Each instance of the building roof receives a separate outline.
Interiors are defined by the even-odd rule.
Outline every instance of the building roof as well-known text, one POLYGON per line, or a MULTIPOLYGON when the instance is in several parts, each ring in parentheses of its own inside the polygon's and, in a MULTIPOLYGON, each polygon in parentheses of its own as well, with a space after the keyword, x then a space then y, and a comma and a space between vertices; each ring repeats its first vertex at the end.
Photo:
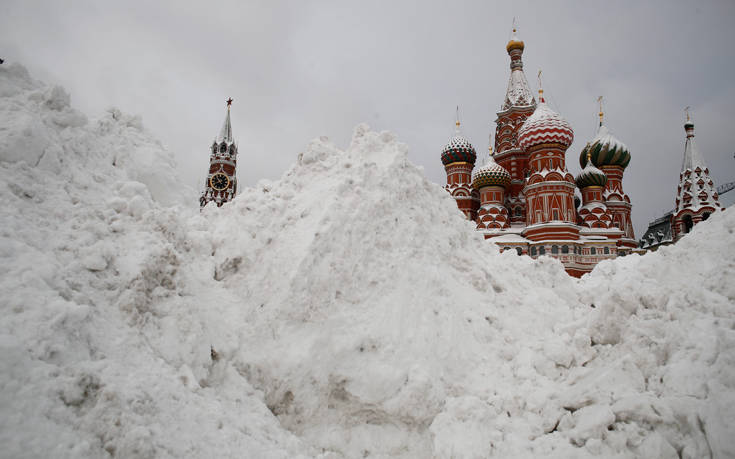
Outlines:
POLYGON ((715 187, 703 158, 694 140, 694 124, 688 120, 684 126, 686 134, 685 148, 680 175, 680 183, 678 188, 675 212, 680 212, 686 209, 696 211, 703 207, 720 208, 719 198, 715 187))
POLYGON ((514 107, 524 107, 535 106, 536 102, 525 75, 523 71, 522 55, 524 48, 524 43, 517 36, 517 30, 514 26, 511 39, 508 43, 506 49, 511 57, 511 72, 504 101, 501 110, 504 111, 514 107))
POLYGON ((228 144, 228 145, 234 143, 234 141, 231 123, 230 116, 230 107, 228 104, 226 116, 222 127, 219 134, 216 139, 216 143, 220 143, 224 142, 228 144))
POLYGON ((631 157, 627 146, 615 137, 601 121, 596 135, 585 147, 580 154, 580 167, 586 167, 588 152, 594 165, 600 167, 606 165, 617 165, 625 168, 629 164, 631 157))
POLYGON ((542 143, 556 143, 564 145, 567 147, 573 142, 574 134, 570 124, 559 114, 550 108, 542 99, 531 116, 529 116, 521 127, 518 132, 518 141, 521 148, 526 149, 542 143))
POLYGON ((639 241, 639 245, 641 248, 650 249, 673 241, 673 237, 671 225, 671 218, 674 211, 672 210, 662 216, 650 222, 648 228, 639 241))

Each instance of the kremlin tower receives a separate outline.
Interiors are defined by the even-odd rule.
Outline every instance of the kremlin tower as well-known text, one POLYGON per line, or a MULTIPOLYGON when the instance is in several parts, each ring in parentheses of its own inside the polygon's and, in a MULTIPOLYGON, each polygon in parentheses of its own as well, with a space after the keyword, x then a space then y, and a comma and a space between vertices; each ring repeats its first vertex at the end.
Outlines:
POLYGON ((205 187, 200 198, 200 208, 204 208, 209 202, 215 202, 218 208, 235 197, 237 186, 236 172, 237 152, 237 147, 234 141, 230 118, 230 110, 232 102, 231 97, 227 102, 227 110, 226 117, 221 130, 211 146, 209 171, 206 178, 205 187))
POLYGON ((677 190, 676 206, 671 217, 671 224, 674 242, 678 240, 691 230, 694 225, 708 218, 712 213, 721 209, 718 195, 703 158, 694 141, 694 126, 687 111, 687 120, 684 126, 686 134, 685 150, 680 175, 680 183, 677 190))

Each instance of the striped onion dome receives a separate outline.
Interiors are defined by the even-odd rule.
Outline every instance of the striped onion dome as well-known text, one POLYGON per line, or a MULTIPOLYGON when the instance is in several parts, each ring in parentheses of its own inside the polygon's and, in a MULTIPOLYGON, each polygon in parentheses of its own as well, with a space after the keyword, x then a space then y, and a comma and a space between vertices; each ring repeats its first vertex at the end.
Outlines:
POLYGON ((529 116, 521 127, 518 132, 518 142, 520 147, 524 150, 540 144, 551 143, 560 144, 565 147, 569 147, 573 141, 574 137, 573 131, 569 123, 560 115, 551 109, 542 99, 531 116, 529 116))
POLYGON ((476 160, 476 152, 474 148, 467 139, 458 133, 444 146, 441 156, 442 163, 446 166, 452 163, 461 162, 466 162, 474 165, 476 160))
POLYGON ((593 165, 593 161, 589 161, 578 176, 575 181, 578 188, 583 189, 590 186, 597 186, 604 187, 607 182, 607 177, 605 173, 593 165))
POLYGON ((621 142, 611 134, 605 125, 600 125, 597 134, 585 147, 580 154, 580 166, 585 168, 588 153, 595 166, 599 167, 607 165, 615 165, 624 168, 629 164, 631 157, 627 146, 621 142))
POLYGON ((510 185, 511 181, 511 176, 507 170, 495 162, 493 157, 491 154, 489 161, 484 165, 473 172, 472 177, 472 185, 474 189, 478 190, 483 187, 490 186, 500 186, 507 189, 510 185))

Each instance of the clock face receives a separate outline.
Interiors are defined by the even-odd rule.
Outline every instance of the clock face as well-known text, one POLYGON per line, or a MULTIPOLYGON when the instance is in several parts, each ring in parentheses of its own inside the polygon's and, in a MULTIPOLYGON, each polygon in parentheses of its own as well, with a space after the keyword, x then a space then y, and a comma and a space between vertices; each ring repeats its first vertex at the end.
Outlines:
POLYGON ((224 173, 218 173, 213 175, 210 179, 210 184, 213 189, 220 191, 226 189, 229 185, 230 180, 224 173))

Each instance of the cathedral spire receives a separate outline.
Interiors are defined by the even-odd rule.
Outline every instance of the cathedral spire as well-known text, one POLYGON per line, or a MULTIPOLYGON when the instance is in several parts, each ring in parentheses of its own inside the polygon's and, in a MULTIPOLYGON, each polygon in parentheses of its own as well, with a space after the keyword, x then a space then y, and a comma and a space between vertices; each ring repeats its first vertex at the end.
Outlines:
POLYGON ((688 170, 693 171, 698 167, 703 170, 707 170, 707 167, 702 156, 697 147, 694 140, 695 135, 694 132, 694 125, 690 118, 689 107, 685 108, 686 116, 686 121, 684 125, 686 136, 684 157, 682 164, 681 172, 688 170))
POLYGON ((535 101, 523 70, 522 56, 525 46, 524 42, 518 38, 518 30, 514 19, 511 37, 506 46, 506 50, 511 58, 510 66, 511 72, 505 99, 501 110, 506 110, 515 106, 535 106, 535 101))
POLYGON ((545 100, 543 95, 544 91, 542 85, 542 78, 541 80, 542 71, 543 70, 539 69, 537 77, 538 79, 538 84, 539 90, 538 88, 539 98, 539 103, 545 103, 545 100))

